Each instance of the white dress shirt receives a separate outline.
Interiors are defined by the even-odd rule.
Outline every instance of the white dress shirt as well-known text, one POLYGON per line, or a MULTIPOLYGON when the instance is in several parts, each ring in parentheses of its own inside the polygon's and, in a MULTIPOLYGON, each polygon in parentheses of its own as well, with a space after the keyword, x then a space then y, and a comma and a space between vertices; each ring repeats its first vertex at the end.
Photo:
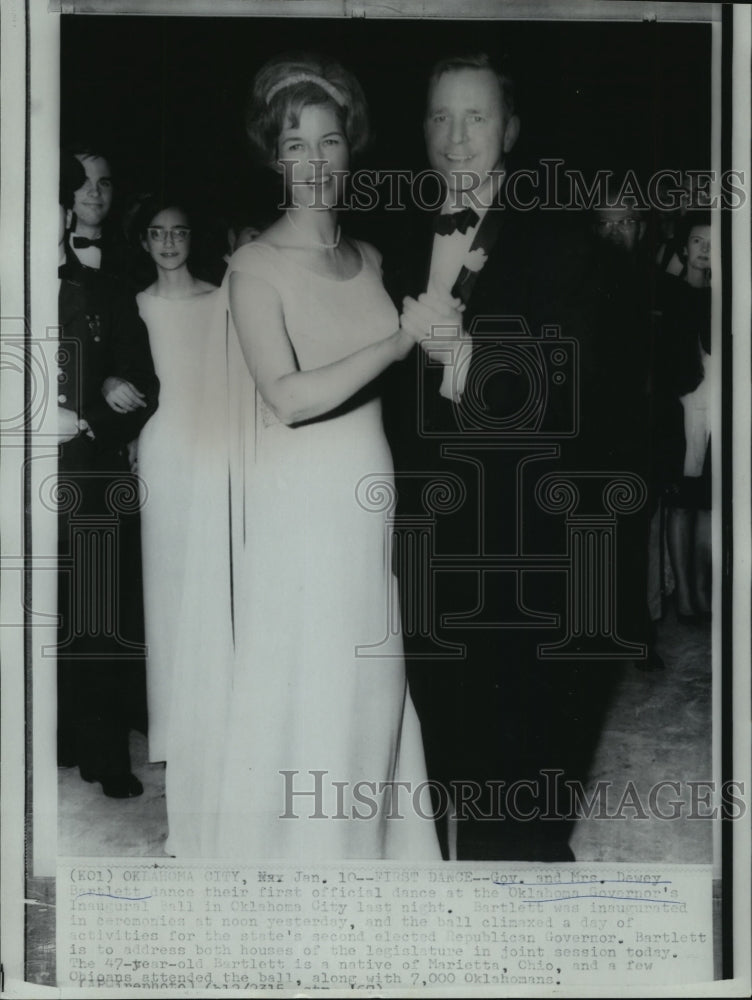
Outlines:
MULTIPOLYGON (((448 300, 452 299, 452 291, 463 265, 468 265, 470 258, 470 249, 490 203, 499 187, 504 175, 500 173, 494 175, 477 190, 472 201, 464 194, 462 207, 457 206, 455 197, 449 194, 439 214, 450 214, 454 211, 461 211, 463 207, 472 207, 478 216, 478 221, 463 234, 459 230, 447 235, 434 234, 427 292, 441 299, 448 300)), ((464 331, 460 330, 461 345, 448 353, 439 394, 458 403, 465 387, 472 350, 472 340, 464 331)), ((472 270, 480 270, 485 260, 485 252, 479 249, 473 253, 479 255, 472 270)))
MULTIPOLYGON (((427 292, 441 299, 448 300, 452 299, 452 290, 468 255, 473 241, 487 209, 474 209, 479 217, 474 226, 470 226, 464 234, 458 230, 446 235, 434 234, 427 292)), ((462 344, 448 355, 444 367, 442 382, 439 390, 441 395, 458 403, 466 383, 468 369, 472 352, 472 340, 458 331, 463 340, 462 344)), ((439 214, 451 214, 448 199, 439 214)))

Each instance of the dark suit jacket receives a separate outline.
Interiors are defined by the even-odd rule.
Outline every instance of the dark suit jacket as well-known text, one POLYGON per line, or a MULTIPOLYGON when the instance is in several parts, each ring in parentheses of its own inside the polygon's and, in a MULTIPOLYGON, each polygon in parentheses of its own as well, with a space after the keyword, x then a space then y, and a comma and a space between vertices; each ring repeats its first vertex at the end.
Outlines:
MULTIPOLYGON (((529 277, 534 267, 531 257, 530 235, 517 217, 501 206, 489 211, 481 224, 479 236, 493 224, 498 230, 494 245, 489 248, 486 264, 476 276, 467 275, 473 289, 467 298, 464 319, 465 330, 471 330, 474 319, 484 316, 530 316, 529 277)), ((434 214, 422 213, 409 221, 398 255, 385 263, 385 283, 399 310, 405 295, 416 297, 427 289, 434 235, 433 226, 434 214)), ((408 391, 399 393, 403 413, 407 413, 408 399, 423 381, 436 392, 426 392, 428 430, 458 430, 455 407, 437 393, 443 374, 441 367, 428 362, 423 351, 417 347, 397 370, 401 388, 408 391)), ((463 293, 462 284, 459 280, 454 293, 463 293)), ((491 399, 499 393, 489 393, 491 399)))
MULTIPOLYGON (((555 452, 558 436, 546 437, 546 431, 572 424, 574 381, 552 391, 549 343, 542 347, 538 340, 543 325, 562 325, 566 336, 569 324, 560 289, 562 244, 555 221, 538 214, 510 210, 500 199, 498 207, 489 210, 482 221, 473 246, 480 242, 488 250, 485 265, 475 274, 462 271, 453 293, 465 300, 464 327, 473 336, 473 351, 465 391, 458 405, 440 395, 443 367, 430 361, 419 346, 400 364, 392 367, 383 383, 385 426, 396 465, 400 516, 425 514, 423 499, 424 472, 450 471, 464 479, 470 501, 451 517, 441 518, 437 526, 442 545, 458 552, 478 549, 478 506, 486 523, 486 543, 499 550, 514 544, 510 519, 497 517, 488 507, 492 496, 476 497, 477 470, 449 455, 449 451, 474 443, 509 440, 503 428, 523 430, 528 440, 545 440, 555 452), (489 533, 507 530, 506 538, 493 541, 489 533)), ((422 213, 409 221, 398 255, 385 263, 385 283, 399 310, 405 295, 416 297, 427 289, 433 240, 433 213, 422 213)), ((485 462, 485 479, 496 477, 502 491, 521 452, 495 452, 496 460, 485 462)), ((573 364, 570 360, 563 368, 571 377, 573 364)))
MULTIPOLYGON (((117 278, 82 266, 71 252, 60 272, 59 321, 61 329, 61 350, 59 356, 58 401, 60 405, 75 411, 88 422, 94 434, 94 449, 100 455, 116 452, 136 437, 158 405, 159 383, 155 372, 146 328, 139 315, 134 296, 117 278), (109 407, 102 394, 102 384, 112 375, 129 381, 146 396, 147 405, 127 414, 118 414, 109 407)), ((62 455, 71 450, 66 444, 62 455)))
MULTIPOLYGON (((466 299, 463 325, 473 336, 473 353, 460 405, 440 396, 441 366, 433 365, 419 346, 387 373, 383 390, 385 426, 394 457, 398 499, 394 566, 399 579, 408 677, 424 735, 430 777, 440 781, 457 778, 514 780, 539 776, 541 767, 562 767, 569 774, 580 775, 570 725, 583 733, 581 686, 560 663, 539 659, 538 646, 561 638, 554 615, 563 616, 565 595, 564 573, 507 567, 499 570, 489 567, 487 556, 563 556, 567 548, 563 518, 542 510, 533 494, 542 475, 558 471, 565 434, 577 431, 577 344, 572 342, 577 312, 564 294, 567 283, 567 221, 543 214, 515 212, 500 205, 487 213, 477 233, 487 248, 487 260, 473 281, 455 285, 455 293, 466 299), (450 513, 427 511, 425 485, 433 473, 458 483, 465 496, 450 513), (415 517, 431 524, 433 549, 415 544, 409 561, 398 556, 409 547, 400 537, 415 517), (429 607, 430 638, 412 625, 417 616, 405 612, 429 607), (416 587, 414 564, 419 561, 441 570, 416 587), (451 659, 444 652, 448 645, 462 646, 462 655, 451 659), (561 336, 543 337, 545 327, 561 327, 561 336), (483 233, 490 224, 497 230, 492 246, 483 233)), ((405 293, 415 297, 426 290, 433 242, 432 215, 412 220, 397 257, 386 261, 385 281, 399 309, 405 293)), ((507 823, 501 832, 489 823, 486 835, 534 843, 533 825, 507 823)), ((544 857, 544 852, 498 842, 489 856, 544 857)), ((565 836, 560 824, 548 824, 545 836, 565 836)), ((584 735, 576 753, 587 756, 584 735)))
MULTIPOLYGON (((57 403, 86 419, 95 437, 83 433, 60 445, 58 475, 61 499, 73 498, 73 504, 60 503, 58 528, 60 624, 58 658, 67 665, 60 679, 59 699, 61 732, 68 732, 73 721, 94 708, 80 708, 84 692, 98 692, 90 697, 101 715, 109 704, 137 702, 132 714, 141 718, 140 688, 117 670, 100 670, 93 681, 87 664, 98 666, 114 655, 142 665, 142 615, 138 487, 130 471, 126 445, 135 438, 157 407, 159 387, 152 360, 146 327, 141 319, 132 293, 113 276, 83 267, 73 255, 60 270, 58 376, 57 403), (147 405, 127 414, 113 412, 102 395, 102 385, 109 375, 126 379, 145 394, 147 405), (110 630, 105 615, 90 619, 92 581, 96 581, 102 603, 108 598, 117 628, 110 630), (115 554, 109 553, 108 543, 94 538, 100 530, 106 535, 115 526, 115 554), (92 568, 87 560, 93 552, 108 566, 92 568), (89 554, 81 559, 73 532, 89 554), (86 627, 74 632, 73 622, 86 621, 86 627), (117 587, 113 594, 105 588, 117 587)), ((127 769, 127 738, 123 754, 115 770, 127 769)))

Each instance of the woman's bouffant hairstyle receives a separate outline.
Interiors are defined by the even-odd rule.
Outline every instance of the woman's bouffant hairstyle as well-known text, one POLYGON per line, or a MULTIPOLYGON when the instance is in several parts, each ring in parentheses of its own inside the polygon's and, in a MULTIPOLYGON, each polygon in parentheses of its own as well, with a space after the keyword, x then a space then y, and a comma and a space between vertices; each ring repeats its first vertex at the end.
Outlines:
POLYGON ((300 114, 305 107, 325 104, 333 107, 349 145, 351 156, 357 156, 367 145, 370 138, 367 108, 362 89, 354 76, 337 62, 314 54, 285 54, 273 58, 263 66, 254 79, 245 117, 246 129, 253 155, 262 165, 269 166, 277 160, 279 135, 289 124, 294 128, 299 124, 300 114))
POLYGON ((686 257, 686 245, 689 239, 691 231, 696 226, 711 226, 711 213, 707 210, 691 210, 684 215, 679 221, 677 225, 677 236, 682 253, 682 256, 686 257))

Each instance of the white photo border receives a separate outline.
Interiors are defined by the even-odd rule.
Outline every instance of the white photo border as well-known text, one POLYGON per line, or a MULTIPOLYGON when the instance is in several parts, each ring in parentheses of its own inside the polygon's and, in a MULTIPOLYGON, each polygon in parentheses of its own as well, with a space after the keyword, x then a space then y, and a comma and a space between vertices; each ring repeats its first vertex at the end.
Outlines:
MULTIPOLYGON (((395 17, 394 9, 382 3, 340 3, 323 0, 246 3, 239 0, 183 2, 179 4, 142 0, 48 5, 4 0, 2 14, 2 183, 0 187, 3 349, 19 337, 38 338, 37 317, 56 314, 55 252, 45 230, 54 214, 54 183, 47 166, 57 160, 59 21, 56 9, 66 13, 304 17, 395 17)), ((33 621, 32 607, 54 607, 54 573, 32 572, 28 558, 25 569, 17 560, 24 554, 24 510, 33 474, 23 462, 32 450, 30 427, 12 439, 4 421, 0 493, 3 503, 2 623, 2 674, 3 860, 2 953, 7 995, 24 995, 25 907, 50 905, 42 886, 35 900, 28 885, 54 875, 56 831, 55 786, 48 771, 35 767, 33 757, 55 752, 37 734, 54 730, 54 708, 33 651, 41 645, 37 637, 54 627, 33 621), (18 617, 19 594, 24 623, 13 624, 18 617), (26 484, 26 495, 18 489, 19 481, 26 484), (24 737, 24 719, 31 723, 24 737)), ((724 620, 715 614, 714 654, 730 663, 723 675, 724 689, 716 688, 716 708, 714 743, 716 757, 733 767, 725 776, 750 783, 750 737, 749 733, 750 483, 749 438, 750 418, 750 217, 748 204, 728 222, 733 288, 732 313, 727 321, 733 328, 731 370, 724 375, 724 386, 733 386, 733 407, 722 414, 733 456, 733 502, 726 507, 733 524, 724 530, 716 517, 714 535, 717 570, 727 575, 733 537, 733 589, 725 583, 724 620), (733 692, 728 686, 733 643, 733 692), (727 722, 732 724, 733 746, 727 738, 727 722)), ((651 18, 679 20, 714 20, 718 53, 722 42, 720 4, 575 2, 558 5, 510 3, 501 8, 491 0, 476 4, 472 17, 580 20, 651 18)), ((726 847, 733 840, 733 978, 708 985, 707 995, 743 995, 750 982, 749 935, 750 838, 747 822, 717 830, 726 847)), ((749 172, 749 103, 750 9, 724 12, 724 29, 729 36, 733 18, 733 105, 721 110, 719 93, 714 108, 714 122, 728 120, 733 134, 718 139, 727 142, 734 167, 749 172)), ((28 411, 32 387, 28 377, 20 387, 16 371, 3 360, 3 417, 28 411)), ((457 0, 403 3, 399 16, 445 18, 470 16, 457 0)), ((50 524, 38 527, 33 545, 49 543, 50 524)), ((49 415, 40 432, 54 435, 54 419, 49 415)), ((721 449, 717 449, 715 472, 719 471, 721 449)), ((30 996, 40 987, 29 985, 30 996)), ((721 685, 720 668, 714 682, 721 685)))

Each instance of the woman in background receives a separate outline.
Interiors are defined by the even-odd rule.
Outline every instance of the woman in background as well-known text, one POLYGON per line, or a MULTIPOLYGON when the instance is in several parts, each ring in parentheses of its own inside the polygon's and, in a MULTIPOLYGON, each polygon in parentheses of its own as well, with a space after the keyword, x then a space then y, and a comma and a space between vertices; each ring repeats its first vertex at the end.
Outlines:
POLYGON ((684 220, 682 245, 683 277, 666 277, 663 289, 663 337, 661 375, 665 397, 665 414, 662 419, 668 481, 666 495, 668 508, 667 541, 676 587, 675 597, 677 618, 686 625, 709 619, 711 610, 711 471, 710 448, 711 411, 711 323, 710 218, 708 213, 689 213, 684 220))
POLYGON ((215 286, 194 276, 189 266, 193 236, 189 214, 182 205, 168 199, 147 198, 136 215, 140 243, 156 267, 156 280, 136 296, 139 312, 148 329, 151 350, 161 386, 159 410, 139 438, 137 470, 142 482, 143 495, 141 517, 142 533, 150 761, 166 760, 166 734, 170 705, 181 594, 183 590, 189 494, 191 487, 195 439, 200 418, 198 403, 203 376, 203 360, 217 299, 215 286))

